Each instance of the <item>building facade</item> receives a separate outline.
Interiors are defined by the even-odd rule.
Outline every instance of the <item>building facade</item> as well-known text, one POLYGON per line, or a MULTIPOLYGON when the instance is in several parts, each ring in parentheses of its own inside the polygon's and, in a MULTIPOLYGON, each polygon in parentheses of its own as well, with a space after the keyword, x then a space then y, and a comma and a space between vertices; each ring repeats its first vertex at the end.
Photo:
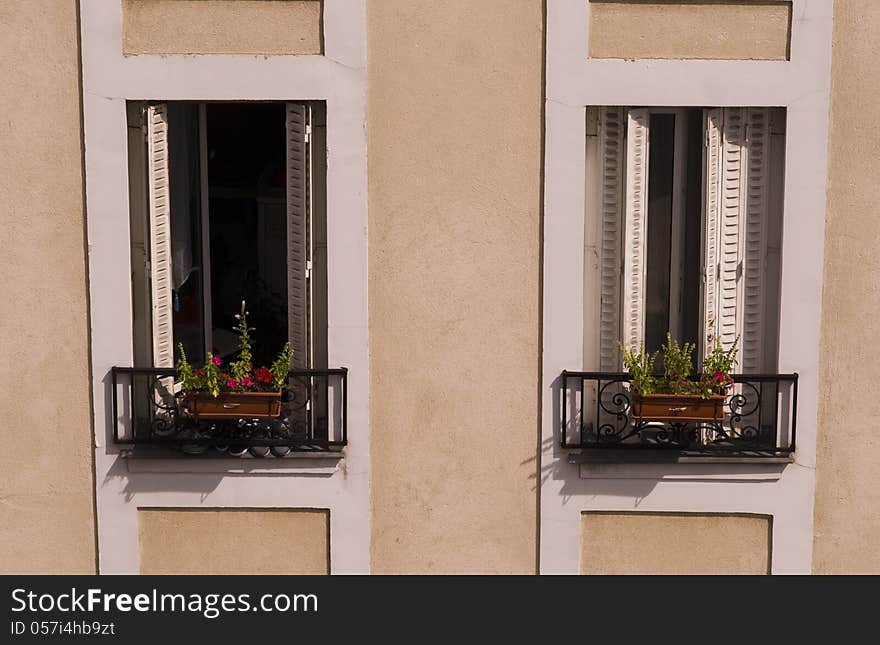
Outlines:
POLYGON ((9 417, 0 520, 1 569, 8 572, 192 573, 870 573, 880 569, 870 545, 880 530, 873 443, 861 420, 873 390, 874 232, 870 159, 880 139, 874 127, 880 9, 867 0, 720 1, 510 0, 431 2, 419 0, 10 0, 0 3, 2 65, 6 73, 3 181, 5 297, 2 352, 18 386, 5 390, 9 417), (735 381, 713 419, 641 417, 619 347, 658 350, 666 333, 693 346, 696 368, 718 346, 739 351, 735 381), (253 325, 253 363, 266 365, 285 340, 294 351, 279 413, 244 415, 231 403, 213 418, 184 395, 174 369, 183 353, 198 367, 215 356, 232 379, 241 300, 253 325))

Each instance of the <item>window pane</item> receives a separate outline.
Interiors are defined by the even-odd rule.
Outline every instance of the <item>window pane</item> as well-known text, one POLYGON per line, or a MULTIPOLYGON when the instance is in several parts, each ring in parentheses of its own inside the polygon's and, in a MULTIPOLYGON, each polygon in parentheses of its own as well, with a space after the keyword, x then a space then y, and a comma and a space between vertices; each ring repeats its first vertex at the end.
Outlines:
POLYGON ((253 352, 255 365, 270 364, 288 338, 286 219, 285 129, 284 104, 211 104, 207 105, 211 271, 212 345, 214 353, 229 358, 237 351, 237 338, 234 328, 242 299, 247 302, 250 325, 254 327, 253 352))
POLYGON ((672 236, 675 130, 675 116, 671 114, 652 114, 650 118, 648 201, 645 315, 645 344, 647 351, 653 352, 661 346, 669 329, 670 313, 670 287, 672 236))
POLYGON ((172 312, 175 359, 179 358, 178 343, 182 343, 190 361, 201 363, 204 359, 204 334, 201 266, 200 165, 198 105, 194 103, 168 103, 168 130, 172 281, 172 312))

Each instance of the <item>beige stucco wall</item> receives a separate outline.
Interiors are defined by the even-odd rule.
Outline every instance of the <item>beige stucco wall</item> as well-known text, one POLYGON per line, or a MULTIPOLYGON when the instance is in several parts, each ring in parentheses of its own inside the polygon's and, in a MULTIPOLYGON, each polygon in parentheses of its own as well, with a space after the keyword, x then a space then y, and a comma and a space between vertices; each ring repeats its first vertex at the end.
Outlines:
POLYGON ((325 510, 299 509, 267 510, 219 509, 138 509, 140 571, 144 574, 289 574, 304 575, 329 573, 329 512, 325 510))
POLYGON ((536 452, 538 432, 540 186, 541 182, 542 8, 541 0, 371 0, 367 1, 370 369, 372 539, 371 554, 373 572, 534 572, 536 567, 536 452))
POLYGON ((318 54, 322 52, 322 0, 122 0, 123 18, 123 52, 128 55, 147 54, 318 54))
POLYGON ((814 554, 815 573, 880 573, 880 467, 880 440, 872 424, 878 389, 878 366, 873 356, 880 337, 880 281, 880 253, 876 252, 880 234, 880 187, 875 170, 880 141, 880 66, 880 4, 874 0, 838 0, 835 4, 832 69, 832 83, 822 329, 814 554))
POLYGON ((766 574, 770 572, 771 522, 767 516, 678 514, 671 513, 584 513, 582 517, 581 574, 766 574))
POLYGON ((6 383, 0 391, 0 408, 5 412, 0 437, 5 448, 0 455, 0 572, 87 573, 95 571, 95 556, 87 324, 78 39, 75 0, 34 0, 0 3, 0 62, 4 87, 0 95, 0 211, 0 271, 4 277, 0 291, 0 358, 6 383), (39 44, 39 55, 33 55, 35 42, 39 44))
POLYGON ((626 0, 590 0, 589 56, 594 58, 657 59, 755 59, 784 60, 788 58, 790 31, 791 7, 789 2, 752 0, 726 2, 693 0, 649 2, 626 0))

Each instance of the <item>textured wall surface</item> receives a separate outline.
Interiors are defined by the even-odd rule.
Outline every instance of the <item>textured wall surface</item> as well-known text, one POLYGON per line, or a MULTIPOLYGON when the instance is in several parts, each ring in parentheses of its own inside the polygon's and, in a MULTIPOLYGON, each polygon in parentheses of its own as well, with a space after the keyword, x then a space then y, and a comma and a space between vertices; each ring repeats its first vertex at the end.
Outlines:
POLYGON ((0 3, 0 64, 5 84, 0 98, 0 212, 0 270, 3 276, 0 315, 0 362, 7 382, 0 395, 4 418, 0 435, 6 448, 0 458, 0 572, 87 573, 95 571, 95 557, 87 323, 78 38, 75 0, 37 0, 0 3), (37 43, 40 55, 29 54, 37 43))
POLYGON ((582 517, 581 572, 587 574, 767 574, 770 570, 770 518, 759 516, 669 514, 663 513, 583 513, 582 517))
POLYGON ((538 390, 542 60, 542 3, 538 0, 415 0, 369 0, 368 5, 368 152, 370 269, 372 566, 374 572, 534 572, 536 564, 536 462, 538 390))
POLYGON ((325 574, 329 573, 329 512, 323 510, 162 509, 138 509, 140 571, 144 574, 294 574, 298 575, 325 574))
POLYGON ((814 572, 821 573, 880 573, 880 467, 880 439, 871 425, 878 388, 878 367, 873 355, 880 336, 880 283, 877 278, 880 262, 877 246, 880 235, 880 188, 875 169, 880 140, 880 67, 875 63, 880 56, 880 4, 873 0, 839 0, 835 3, 829 148, 829 163, 823 303, 816 500, 815 511, 814 572))
POLYGON ((646 2, 627 0, 590 0, 590 17, 589 55, 594 58, 713 59, 753 59, 786 60, 788 55, 790 33, 791 5, 787 2, 766 1, 750 2, 732 0, 727 2, 693 0, 657 2, 646 2))
POLYGON ((322 53, 321 0, 123 0, 123 52, 130 55, 175 53, 182 54, 317 54, 322 53))

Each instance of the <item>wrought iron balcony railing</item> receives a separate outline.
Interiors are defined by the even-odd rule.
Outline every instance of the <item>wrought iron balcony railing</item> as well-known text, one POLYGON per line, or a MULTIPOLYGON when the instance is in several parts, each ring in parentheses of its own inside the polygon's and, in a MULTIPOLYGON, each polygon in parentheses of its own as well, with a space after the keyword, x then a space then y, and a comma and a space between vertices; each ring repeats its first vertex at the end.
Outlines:
POLYGON ((182 395, 175 383, 177 372, 173 369, 113 367, 111 371, 112 389, 112 423, 114 443, 121 446, 147 446, 173 448, 188 454, 201 454, 209 450, 239 456, 248 454, 259 457, 270 456, 282 457, 294 452, 339 451, 347 444, 347 368, 295 370, 289 372, 287 387, 282 390, 280 416, 271 419, 242 417, 225 419, 194 418, 185 408, 182 395))
POLYGON ((563 448, 585 451, 625 451, 627 455, 697 457, 729 456, 742 457, 786 457, 795 451, 798 374, 733 375, 734 384, 724 403, 724 418, 720 421, 656 421, 633 418, 629 384, 631 375, 623 373, 582 372, 563 371, 561 379, 561 420, 560 443, 563 448))

